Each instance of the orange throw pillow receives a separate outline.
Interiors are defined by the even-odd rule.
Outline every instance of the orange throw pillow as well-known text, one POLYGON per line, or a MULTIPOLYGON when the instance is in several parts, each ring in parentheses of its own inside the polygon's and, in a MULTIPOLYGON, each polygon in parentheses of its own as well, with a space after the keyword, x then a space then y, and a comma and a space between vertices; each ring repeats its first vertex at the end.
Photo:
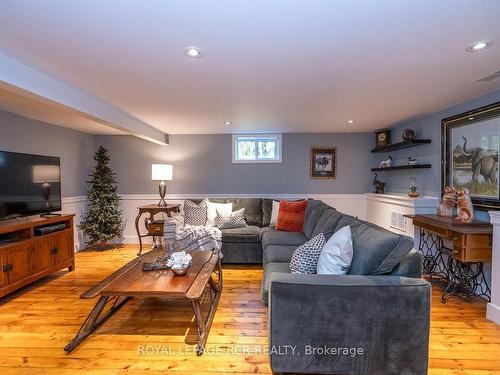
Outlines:
POLYGON ((307 208, 308 200, 297 201, 291 202, 292 201, 280 200, 279 211, 276 227, 276 231, 277 230, 292 232, 303 232, 303 228, 306 208, 307 208))

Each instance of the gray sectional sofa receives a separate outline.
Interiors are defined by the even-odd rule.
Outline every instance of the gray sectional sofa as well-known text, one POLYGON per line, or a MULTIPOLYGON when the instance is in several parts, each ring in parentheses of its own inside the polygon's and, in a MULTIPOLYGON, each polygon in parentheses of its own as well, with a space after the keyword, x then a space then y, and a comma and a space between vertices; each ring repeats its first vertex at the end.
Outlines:
MULTIPOLYGON (((223 259, 223 263, 236 264, 262 264, 263 259, 262 242, 262 238, 265 233, 274 229, 269 227, 271 218, 272 204, 272 199, 250 198, 210 198, 210 202, 221 203, 233 203, 233 211, 241 208, 245 208, 245 219, 248 225, 246 228, 226 229, 222 229, 222 240, 223 244, 222 251, 224 255, 223 259)), ((190 199, 198 204, 203 200, 197 199, 190 199)))
POLYGON ((321 201, 308 200, 303 233, 279 232, 269 226, 272 204, 270 199, 215 199, 219 202, 233 202, 233 210, 245 207, 245 215, 249 228, 222 230, 224 263, 262 263, 264 271, 262 286, 262 301, 268 308, 270 360, 273 371, 279 373, 358 374, 388 375, 395 374, 427 374, 431 291, 430 284, 421 279, 422 255, 413 250, 413 241, 408 237, 396 234, 375 225, 341 213, 321 201), (336 231, 348 224, 351 228, 354 252, 353 260, 347 275, 299 275, 289 273, 289 263, 295 249, 316 235, 322 232, 328 240, 336 231))

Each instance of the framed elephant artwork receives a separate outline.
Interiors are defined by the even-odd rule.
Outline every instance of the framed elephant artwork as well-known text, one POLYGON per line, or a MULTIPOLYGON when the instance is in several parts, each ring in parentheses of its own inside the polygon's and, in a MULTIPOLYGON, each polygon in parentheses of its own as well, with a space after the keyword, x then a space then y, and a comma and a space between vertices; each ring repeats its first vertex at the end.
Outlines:
POLYGON ((316 146, 311 148, 310 159, 310 178, 315 179, 336 179, 336 147, 322 147, 316 146))
POLYGON ((472 202, 475 208, 484 210, 493 209, 500 209, 500 195, 498 157, 500 150, 500 102, 442 120, 442 190, 447 186, 453 186, 458 189, 465 188, 470 191, 472 202))

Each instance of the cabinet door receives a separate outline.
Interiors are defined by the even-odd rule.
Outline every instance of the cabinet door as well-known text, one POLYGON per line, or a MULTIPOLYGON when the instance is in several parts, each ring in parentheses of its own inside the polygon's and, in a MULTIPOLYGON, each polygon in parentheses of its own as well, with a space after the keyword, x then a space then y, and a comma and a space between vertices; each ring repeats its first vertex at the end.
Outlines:
POLYGON ((0 288, 6 286, 8 283, 8 274, 7 270, 4 270, 4 266, 8 265, 7 264, 7 258, 5 252, 0 252, 0 288))
POLYGON ((32 268, 31 263, 31 243, 13 247, 8 249, 7 254, 7 263, 10 265, 8 275, 8 279, 9 283, 13 283, 19 280, 21 280, 29 276, 31 273, 32 268))
POLYGON ((54 236, 50 236, 46 237, 39 237, 35 239, 34 260, 34 268, 35 272, 39 272, 51 267, 54 263, 53 248, 54 250, 54 236))
POLYGON ((56 236, 54 241, 54 245, 56 250, 55 255, 55 263, 57 264, 64 261, 71 259, 74 255, 74 247, 72 239, 72 234, 71 230, 66 230, 59 232, 56 236))

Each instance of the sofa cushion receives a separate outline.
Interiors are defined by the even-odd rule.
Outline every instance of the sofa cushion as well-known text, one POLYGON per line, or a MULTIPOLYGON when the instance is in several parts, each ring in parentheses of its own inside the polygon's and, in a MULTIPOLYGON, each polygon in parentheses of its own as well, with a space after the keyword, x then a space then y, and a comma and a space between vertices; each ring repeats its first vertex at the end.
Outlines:
POLYGON ((342 275, 347 273, 351 265, 353 254, 352 235, 349 226, 345 226, 334 233, 324 246, 317 263, 317 274, 331 274, 342 275))
POLYGON ((280 206, 280 202, 278 201, 274 201, 273 199, 272 205, 271 216, 269 225, 272 226, 276 227, 276 226, 278 219, 280 206))
POLYGON ((207 219, 206 226, 215 226, 215 220, 217 216, 217 215, 224 216, 229 216, 232 212, 232 203, 216 203, 208 200, 207 205, 207 219))
POLYGON ((245 208, 241 208, 241 209, 234 211, 228 215, 225 215, 218 210, 217 210, 217 215, 215 219, 215 224, 217 228, 222 229, 228 229, 243 228, 248 226, 246 221, 244 215, 245 208))
POLYGON ((397 234, 373 224, 359 220, 350 224, 353 242, 353 259, 348 274, 361 275, 380 275, 390 273, 410 251, 413 247, 413 241, 411 238, 397 234))
MULTIPOLYGON (((264 198, 266 199, 262 199, 262 204, 263 222, 262 227, 270 226, 270 224, 272 213, 273 201, 278 202, 281 200, 279 198, 275 199, 264 198)), ((296 200, 292 199, 288 201, 298 201, 296 200)), ((303 199, 298 199, 301 200, 303 199)))
POLYGON ((298 246, 294 245, 269 245, 264 249, 263 254, 263 263, 265 267, 268 263, 283 262, 289 264, 291 259, 294 252, 298 246))
POLYGON ((262 265, 263 259, 262 248, 260 243, 254 242, 253 243, 247 242, 223 242, 222 247, 222 254, 223 252, 222 263, 225 264, 255 264, 262 265))
POLYGON ((412 249, 401 261, 388 275, 395 276, 399 276, 413 278, 421 278, 422 276, 423 257, 422 253, 414 249, 412 249))
POLYGON ((262 291, 261 289, 262 297, 262 301, 265 306, 269 305, 268 304, 268 298, 270 286, 271 274, 274 273, 290 273, 289 264, 287 263, 268 263, 264 271, 262 283, 262 291))
POLYGON ((322 202, 318 200, 310 199, 308 202, 306 211, 305 215, 303 231, 305 235, 308 239, 312 238, 315 227, 324 211, 331 207, 322 202))
POLYGON ((265 226, 267 227, 263 227, 260 229, 259 238, 262 243, 262 239, 265 233, 271 231, 275 231, 275 228, 273 227, 265 226))
POLYGON ((197 204, 187 199, 184 203, 184 212, 185 224, 197 226, 205 226, 207 219, 207 201, 202 201, 201 203, 197 204))
POLYGON ((256 226, 246 226, 248 227, 229 229, 225 229, 221 230, 222 234, 222 242, 235 243, 241 242, 244 243, 256 243, 260 242, 259 239, 260 228, 256 226))
POLYGON ((316 274, 318 261, 326 242, 324 235, 321 233, 297 248, 294 252, 292 258, 290 262, 290 269, 292 273, 297 274, 316 274))
MULTIPOLYGON (((343 228, 345 226, 349 225, 352 231, 355 227, 356 227, 365 222, 355 217, 345 214, 341 214, 340 220, 339 221, 337 225, 337 229, 343 228)), ((373 225, 376 227, 382 229, 384 229, 383 228, 373 225)))
POLYGON ((263 249, 270 245, 290 245, 299 246, 306 242, 307 240, 303 233, 299 232, 288 232, 273 230, 269 230, 263 234, 262 239, 263 249))
POLYGON ((262 205, 263 221, 262 226, 265 227, 270 225, 271 216, 272 212, 272 205, 273 199, 262 199, 262 205))
POLYGON ((262 199, 258 198, 231 198, 226 201, 229 203, 233 203, 233 212, 242 208, 245 209, 244 213, 245 219, 248 225, 262 227, 263 222, 262 199))
POLYGON ((298 201, 294 202, 285 200, 281 200, 279 207, 279 212, 276 225, 276 229, 291 232, 303 232, 305 215, 305 212, 307 208, 307 200, 298 201))
POLYGON ((324 233, 323 234, 327 240, 331 237, 336 230, 339 222, 343 214, 339 212, 332 208, 328 208, 323 212, 316 225, 312 234, 312 238, 313 237, 320 233, 324 233))

